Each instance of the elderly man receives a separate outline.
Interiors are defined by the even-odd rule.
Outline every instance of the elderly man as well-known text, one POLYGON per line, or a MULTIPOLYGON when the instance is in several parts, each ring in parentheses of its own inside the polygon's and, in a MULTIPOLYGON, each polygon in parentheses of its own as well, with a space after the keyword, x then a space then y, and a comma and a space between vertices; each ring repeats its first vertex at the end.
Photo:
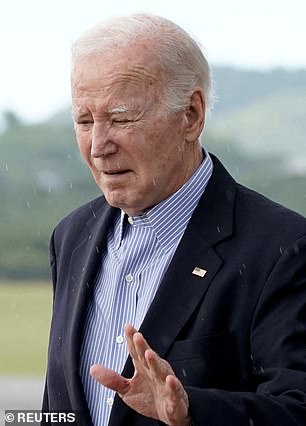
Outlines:
POLYGON ((76 411, 79 425, 152 425, 160 423, 171 425, 244 426, 306 425, 306 219, 236 183, 217 159, 201 148, 199 141, 212 96, 209 66, 198 46, 188 34, 172 22, 156 16, 133 15, 108 21, 86 33, 74 44, 72 66, 72 98, 76 137, 80 151, 104 195, 74 211, 56 227, 51 242, 51 261, 54 290, 54 310, 51 330, 48 367, 43 410, 48 411, 76 411))

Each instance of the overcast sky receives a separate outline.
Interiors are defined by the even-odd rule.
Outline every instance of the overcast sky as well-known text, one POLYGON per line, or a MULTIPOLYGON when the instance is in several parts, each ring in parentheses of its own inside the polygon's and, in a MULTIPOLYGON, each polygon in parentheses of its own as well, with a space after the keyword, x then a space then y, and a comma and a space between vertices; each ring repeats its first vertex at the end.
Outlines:
POLYGON ((192 0, 184 1, 148 0, 10 0, 2 4, 0 18, 0 50, 1 56, 0 77, 0 110, 9 109, 16 111, 23 119, 34 121, 45 119, 70 103, 69 82, 70 45, 73 40, 89 27, 112 15, 140 11, 147 11, 164 16, 178 23, 195 36, 204 47, 208 58, 212 64, 233 66, 247 68, 267 69, 275 67, 306 68, 306 0, 258 0, 254 1, 242 0, 192 0))

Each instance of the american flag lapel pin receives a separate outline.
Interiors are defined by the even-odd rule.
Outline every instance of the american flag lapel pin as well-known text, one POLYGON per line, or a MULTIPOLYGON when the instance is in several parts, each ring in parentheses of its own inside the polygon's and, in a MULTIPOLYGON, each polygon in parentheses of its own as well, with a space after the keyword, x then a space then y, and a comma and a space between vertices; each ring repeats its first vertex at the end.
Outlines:
POLYGON ((192 274, 196 275, 200 277, 204 277, 207 272, 208 271, 199 267, 195 267, 193 271, 192 270, 192 274))

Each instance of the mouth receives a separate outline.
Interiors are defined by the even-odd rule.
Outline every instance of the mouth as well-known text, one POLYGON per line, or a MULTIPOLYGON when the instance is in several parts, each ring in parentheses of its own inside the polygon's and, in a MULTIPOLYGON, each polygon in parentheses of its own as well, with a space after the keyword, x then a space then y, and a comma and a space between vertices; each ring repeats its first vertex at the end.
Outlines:
POLYGON ((103 173, 106 175, 110 176, 123 175, 130 172, 132 170, 128 170, 129 169, 125 170, 118 170, 104 171, 103 173))

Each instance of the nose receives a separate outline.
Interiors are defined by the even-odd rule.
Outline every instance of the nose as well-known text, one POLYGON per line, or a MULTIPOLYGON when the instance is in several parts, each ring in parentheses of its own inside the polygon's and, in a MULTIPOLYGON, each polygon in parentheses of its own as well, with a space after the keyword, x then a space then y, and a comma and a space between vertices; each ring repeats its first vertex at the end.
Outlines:
POLYGON ((92 134, 91 155, 93 158, 97 158, 104 157, 108 155, 113 154, 117 152, 117 146, 111 138, 110 135, 110 129, 105 125, 95 123, 93 126, 92 134))

